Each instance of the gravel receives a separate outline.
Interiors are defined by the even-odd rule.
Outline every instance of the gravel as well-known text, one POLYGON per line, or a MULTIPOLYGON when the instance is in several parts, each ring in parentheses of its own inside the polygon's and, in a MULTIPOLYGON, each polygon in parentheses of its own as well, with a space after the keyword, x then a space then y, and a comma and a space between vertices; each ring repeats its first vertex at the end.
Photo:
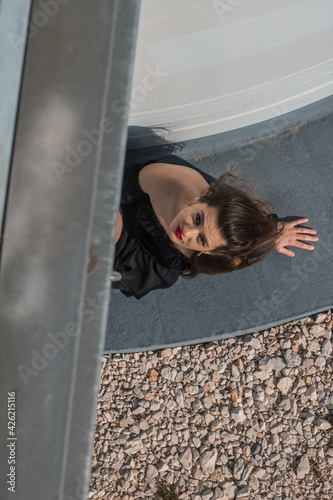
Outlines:
POLYGON ((95 500, 129 500, 155 498, 156 482, 161 479, 170 484, 178 483, 180 500, 274 499, 324 500, 333 498, 333 404, 332 313, 328 311, 255 334, 202 344, 141 353, 108 355, 103 357, 89 498, 95 500))

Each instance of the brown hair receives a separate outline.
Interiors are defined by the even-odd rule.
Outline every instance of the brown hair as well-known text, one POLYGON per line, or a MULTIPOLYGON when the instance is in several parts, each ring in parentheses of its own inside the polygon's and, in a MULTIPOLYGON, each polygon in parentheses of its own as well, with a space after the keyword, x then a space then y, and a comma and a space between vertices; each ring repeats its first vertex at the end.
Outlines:
POLYGON ((253 198, 243 191, 225 183, 225 179, 236 176, 227 173, 211 184, 209 191, 201 196, 200 201, 218 209, 217 224, 223 239, 227 241, 227 245, 216 248, 214 255, 200 254, 196 251, 187 261, 187 269, 180 271, 180 276, 192 278, 199 274, 207 274, 212 275, 226 273, 248 267, 262 260, 274 249, 277 237, 282 232, 278 228, 272 212, 274 207, 268 202, 253 198))

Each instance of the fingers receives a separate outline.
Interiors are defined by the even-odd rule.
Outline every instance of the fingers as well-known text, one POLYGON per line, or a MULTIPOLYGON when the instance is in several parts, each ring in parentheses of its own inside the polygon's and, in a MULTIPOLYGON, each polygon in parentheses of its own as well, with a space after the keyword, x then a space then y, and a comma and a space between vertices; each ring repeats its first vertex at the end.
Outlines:
POLYGON ((285 247, 281 247, 283 248, 277 248, 277 250, 280 254, 281 253, 290 257, 294 257, 295 256, 294 252, 293 252, 285 247))
POLYGON ((294 227, 300 224, 305 224, 303 223, 308 222, 308 220, 307 218, 303 218, 301 219, 297 219, 289 222, 285 222, 284 224, 285 226, 294 227))
POLYGON ((304 234, 302 233, 307 234, 316 234, 316 230, 304 228, 296 228, 297 233, 304 234))
MULTIPOLYGON (((302 218, 289 222, 285 223, 285 225, 290 227, 294 227, 298 225, 303 224, 309 220, 308 218, 302 218)), ((316 231, 311 229, 303 228, 297 228, 295 229, 307 232, 310 232, 314 234, 316 231)))
POLYGON ((291 238, 283 242, 284 246, 288 245, 289 246, 293 246, 309 250, 313 250, 314 246, 308 243, 304 243, 304 241, 317 241, 318 239, 317 237, 313 237, 309 236, 310 237, 303 237, 299 239, 291 238))
POLYGON ((294 244, 293 242, 293 246, 307 250, 313 250, 314 248, 314 246, 309 244, 303 243, 297 240, 294 244))
MULTIPOLYGON (((298 219, 287 222, 280 221, 277 223, 281 225, 284 227, 294 227, 298 225, 304 224, 304 223, 308 222, 309 219, 305 218, 301 218, 303 219, 298 219)), ((296 228, 299 229, 307 229, 305 228, 296 228)))
MULTIPOLYGON (((305 241, 314 242, 319 241, 317 236, 306 235, 300 234, 290 234, 288 237, 288 235, 281 239, 281 243, 285 246, 287 245, 296 246, 301 246, 298 244, 305 241)), ((308 247, 312 245, 306 244, 307 248, 308 247)))
POLYGON ((293 222, 290 226, 285 229, 282 239, 283 239, 285 243, 283 244, 294 244, 294 242, 298 240, 309 241, 314 241, 312 242, 318 241, 318 237, 314 235, 316 235, 316 230, 311 229, 294 227, 294 226, 293 222))
POLYGON ((299 235, 295 235, 297 239, 296 242, 297 240, 308 241, 318 241, 318 237, 317 236, 313 236, 305 234, 306 235, 301 234, 299 235))
POLYGON ((314 235, 316 235, 316 230, 307 228, 295 227, 299 225, 309 221, 307 218, 301 218, 284 224, 284 228, 281 237, 278 242, 275 248, 279 252, 284 254, 290 257, 294 257, 295 253, 285 246, 291 246, 300 248, 306 250, 314 250, 314 246, 309 243, 304 242, 314 242, 318 241, 318 237, 314 235))
MULTIPOLYGON (((285 242, 284 245, 292 246, 306 250, 314 250, 315 247, 313 245, 306 243, 301 242, 303 241, 296 240, 292 240, 294 241, 285 242)), ((275 249, 279 252, 291 257, 294 257, 295 255, 296 254, 285 246, 280 246, 275 249)))

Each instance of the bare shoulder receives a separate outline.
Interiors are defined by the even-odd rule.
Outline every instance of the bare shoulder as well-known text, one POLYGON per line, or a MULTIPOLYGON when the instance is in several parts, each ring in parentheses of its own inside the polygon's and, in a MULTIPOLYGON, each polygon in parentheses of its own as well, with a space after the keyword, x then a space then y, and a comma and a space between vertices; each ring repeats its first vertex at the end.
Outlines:
POLYGON ((142 190, 149 194, 161 188, 176 187, 176 186, 180 187, 184 185, 198 185, 199 190, 202 185, 206 183, 205 179, 200 174, 200 173, 188 167, 182 165, 178 165, 162 163, 153 163, 144 167, 139 174, 139 183, 142 190))

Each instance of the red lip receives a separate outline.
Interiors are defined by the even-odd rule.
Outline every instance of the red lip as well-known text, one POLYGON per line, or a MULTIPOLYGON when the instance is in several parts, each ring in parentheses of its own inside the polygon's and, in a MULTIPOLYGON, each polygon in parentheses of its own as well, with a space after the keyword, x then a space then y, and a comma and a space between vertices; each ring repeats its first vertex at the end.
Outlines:
POLYGON ((179 224, 176 229, 176 234, 179 240, 182 240, 182 235, 179 224))

